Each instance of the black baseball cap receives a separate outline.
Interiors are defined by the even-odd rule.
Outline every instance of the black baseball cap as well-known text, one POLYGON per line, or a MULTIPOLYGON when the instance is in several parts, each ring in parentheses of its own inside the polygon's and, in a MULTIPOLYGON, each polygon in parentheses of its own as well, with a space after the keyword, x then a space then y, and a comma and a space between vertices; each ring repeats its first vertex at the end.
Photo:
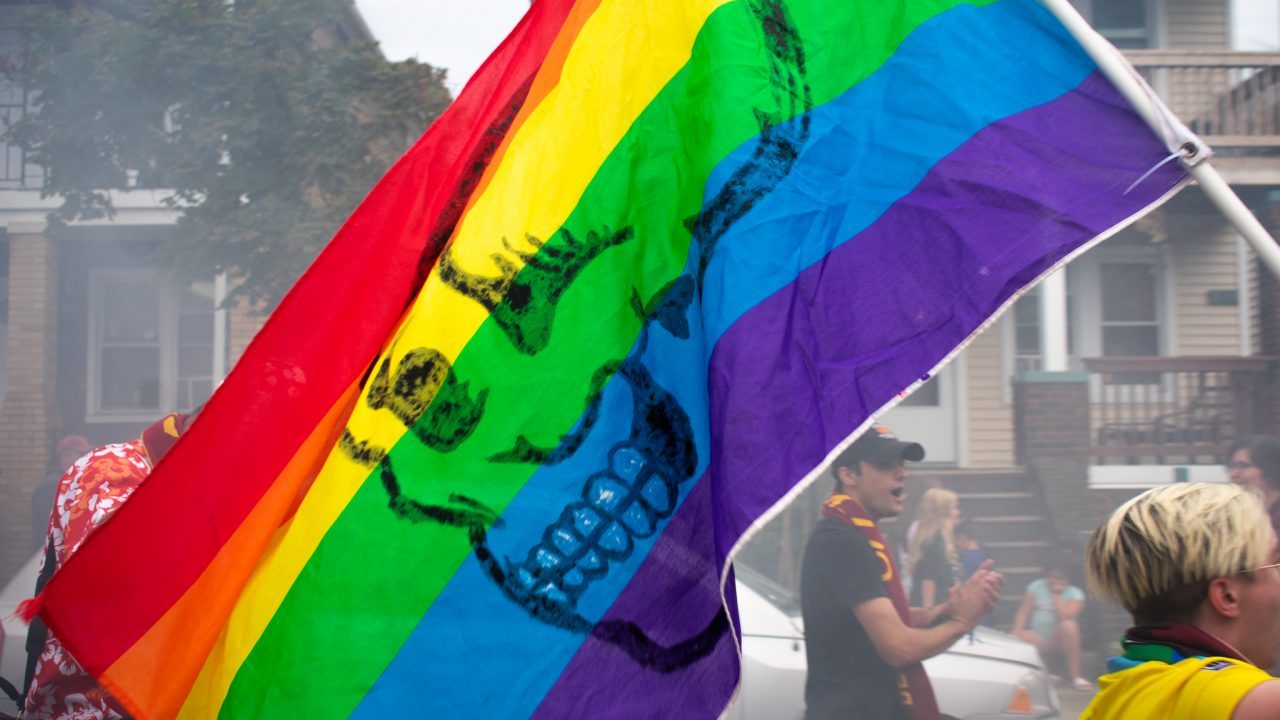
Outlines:
POLYGON ((900 440, 885 426, 876 424, 863 433, 860 437, 840 454, 832 467, 852 467, 861 459, 877 465, 887 465, 899 460, 918 462, 924 459, 925 451, 922 444, 900 440))

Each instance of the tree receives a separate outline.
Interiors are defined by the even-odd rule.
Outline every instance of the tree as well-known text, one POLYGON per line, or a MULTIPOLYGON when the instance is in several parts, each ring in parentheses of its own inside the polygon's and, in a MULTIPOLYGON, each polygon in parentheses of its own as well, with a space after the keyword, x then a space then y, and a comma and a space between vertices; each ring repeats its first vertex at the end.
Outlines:
POLYGON ((53 226, 112 214, 108 190, 134 187, 171 189, 165 201, 180 213, 175 239, 161 250, 162 258, 182 277, 191 279, 226 270, 236 279, 236 292, 252 301, 276 302, 388 167, 449 104, 444 71, 415 61, 390 63, 366 36, 350 0, 92 0, 30 10, 27 55, 8 70, 33 98, 37 109, 7 129, 8 139, 26 150, 28 162, 44 167, 43 194, 63 199, 51 218, 53 226))

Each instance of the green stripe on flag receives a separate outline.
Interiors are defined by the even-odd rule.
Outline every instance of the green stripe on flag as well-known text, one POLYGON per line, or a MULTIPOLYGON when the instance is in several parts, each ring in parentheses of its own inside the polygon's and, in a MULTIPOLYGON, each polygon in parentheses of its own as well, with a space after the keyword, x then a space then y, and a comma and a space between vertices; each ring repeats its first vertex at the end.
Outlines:
MULTIPOLYGON (((391 461, 407 495, 424 504, 451 505, 447 495, 460 492, 501 513, 535 469, 523 463, 489 463, 488 457, 511 449, 520 433, 539 445, 551 445, 580 418, 596 370, 622 359, 630 351, 641 325, 630 305, 633 288, 647 300, 684 269, 690 240, 685 221, 700 211, 706 177, 729 152, 759 134, 758 110, 780 122, 795 114, 794 102, 775 102, 768 60, 757 49, 761 23, 746 0, 719 8, 702 28, 689 62, 645 110, 597 174, 564 228, 575 238, 631 227, 632 238, 603 252, 568 286, 556 307, 553 336, 544 349, 532 356, 520 352, 492 318, 486 321, 455 363, 454 374, 472 394, 488 389, 484 417, 470 437, 452 452, 431 451, 409 435, 392 450, 391 461), (564 388, 533 407, 529 401, 549 387, 564 388)), ((472 549, 464 531, 444 524, 407 522, 391 514, 380 474, 375 470, 320 544, 237 675, 222 708, 222 717, 344 717, 351 713, 472 549)), ((802 40, 812 101, 816 105, 829 101, 879 68, 918 24, 960 3, 794 0, 784 5, 802 40)), ((564 235, 559 233, 542 251, 564 245, 564 235)))

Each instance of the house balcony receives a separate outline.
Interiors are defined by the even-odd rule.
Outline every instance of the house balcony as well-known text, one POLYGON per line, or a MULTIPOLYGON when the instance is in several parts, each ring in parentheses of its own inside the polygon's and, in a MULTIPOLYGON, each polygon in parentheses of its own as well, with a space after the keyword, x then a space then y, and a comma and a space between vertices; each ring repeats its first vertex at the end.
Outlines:
POLYGON ((1083 360, 1089 379, 1091 437, 1090 464, 1095 466, 1116 465, 1222 465, 1231 442, 1243 436, 1275 434, 1277 401, 1280 390, 1277 374, 1280 358, 1256 357, 1109 357, 1083 360))
POLYGON ((1152 50, 1128 50, 1123 53, 1176 115, 1215 150, 1214 164, 1229 182, 1236 185, 1280 185, 1280 88, 1280 53, 1156 49, 1152 50))

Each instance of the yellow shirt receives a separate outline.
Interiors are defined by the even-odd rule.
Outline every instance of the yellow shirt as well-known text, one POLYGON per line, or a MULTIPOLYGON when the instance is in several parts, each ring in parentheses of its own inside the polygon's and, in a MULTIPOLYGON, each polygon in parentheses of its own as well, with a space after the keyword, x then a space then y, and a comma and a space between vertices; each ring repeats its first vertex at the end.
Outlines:
POLYGON ((1226 720, 1230 718, 1240 700, 1256 686, 1273 678, 1266 672, 1250 664, 1223 657, 1188 658, 1172 665, 1163 662, 1149 661, 1128 669, 1102 676, 1099 680, 1100 691, 1081 716, 1079 720, 1103 720, 1141 718, 1159 718, 1163 720, 1226 720))

